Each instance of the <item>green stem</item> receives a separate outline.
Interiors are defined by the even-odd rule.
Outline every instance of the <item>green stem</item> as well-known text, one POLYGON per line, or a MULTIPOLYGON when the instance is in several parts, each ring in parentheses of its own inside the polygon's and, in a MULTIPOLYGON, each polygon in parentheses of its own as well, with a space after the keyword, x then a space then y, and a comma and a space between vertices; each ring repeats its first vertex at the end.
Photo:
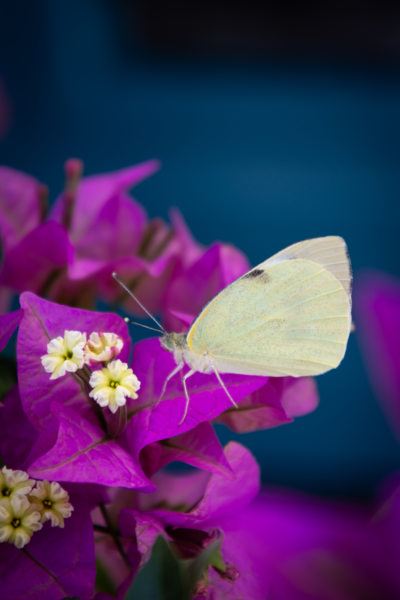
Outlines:
POLYGON ((132 566, 119 538, 118 533, 114 528, 111 521, 104 503, 99 503, 99 507, 107 527, 106 528, 111 536, 113 540, 116 547, 128 568, 131 568, 132 566))

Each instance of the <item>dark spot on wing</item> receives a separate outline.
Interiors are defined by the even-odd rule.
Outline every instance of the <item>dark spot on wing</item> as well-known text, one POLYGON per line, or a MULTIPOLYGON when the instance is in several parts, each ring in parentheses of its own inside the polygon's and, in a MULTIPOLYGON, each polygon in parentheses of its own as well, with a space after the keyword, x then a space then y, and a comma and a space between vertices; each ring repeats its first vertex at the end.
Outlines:
POLYGON ((260 278, 264 283, 268 282, 270 278, 269 277, 267 273, 262 269, 253 269, 243 276, 244 279, 251 279, 260 278))

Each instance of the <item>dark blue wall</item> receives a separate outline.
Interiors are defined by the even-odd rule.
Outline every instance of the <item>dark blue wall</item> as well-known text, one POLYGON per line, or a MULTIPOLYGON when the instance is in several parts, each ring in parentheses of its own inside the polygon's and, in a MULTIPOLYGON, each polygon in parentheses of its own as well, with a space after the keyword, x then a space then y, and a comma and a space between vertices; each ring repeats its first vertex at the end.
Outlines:
MULTIPOLYGON (((156 156, 164 162, 162 171, 137 189, 136 196, 152 216, 167 216, 168 206, 179 205, 196 237, 206 244, 218 239, 229 241, 241 248, 255 264, 290 243, 314 236, 337 233, 347 239, 356 275, 364 267, 375 267, 400 275, 399 249, 400 195, 400 81, 396 67, 315 62, 228 60, 171 57, 147 53, 140 44, 127 56, 120 38, 120 23, 114 3, 94 0, 83 2, 2 3, 1 72, 14 106, 14 128, 0 145, 0 161, 28 172, 49 183, 53 196, 63 187, 62 161, 71 156, 84 158, 87 174, 120 168, 156 156)), ((356 340, 353 335, 344 364, 337 370, 318 379, 322 403, 316 412, 287 426, 241 437, 262 463, 264 481, 291 485, 310 490, 341 495, 368 495, 384 475, 400 467, 400 449, 394 439, 367 382, 356 340)), ((223 429, 223 439, 233 437, 223 429)))

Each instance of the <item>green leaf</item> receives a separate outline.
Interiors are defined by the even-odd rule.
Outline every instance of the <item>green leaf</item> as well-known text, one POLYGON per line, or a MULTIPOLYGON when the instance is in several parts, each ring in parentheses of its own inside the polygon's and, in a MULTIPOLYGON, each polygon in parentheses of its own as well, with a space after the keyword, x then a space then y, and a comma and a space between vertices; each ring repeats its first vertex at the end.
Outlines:
POLYGON ((193 589, 195 585, 202 577, 210 565, 223 572, 225 571, 226 567, 223 561, 221 550, 221 546, 222 542, 221 538, 217 538, 212 542, 193 559, 187 562, 187 586, 189 590, 193 589))
POLYGON ((217 538, 197 554, 196 558, 180 560, 163 537, 159 536, 154 546, 150 560, 137 575, 126 595, 124 600, 190 600, 196 585, 206 574, 210 565, 222 572, 226 570, 221 551, 222 538, 217 538))
POLYGON ((111 579, 106 569, 102 563, 98 560, 96 560, 96 581, 95 586, 97 591, 107 593, 111 595, 116 596, 117 592, 116 588, 111 579))
POLYGON ((186 578, 183 566, 169 545, 162 536, 159 536, 154 544, 151 558, 138 574, 129 589, 124 600, 190 600, 190 592, 185 580, 186 578))
POLYGON ((17 372, 15 360, 12 359, 5 356, 0 356, 0 401, 4 398, 10 389, 16 384, 17 380, 17 372))

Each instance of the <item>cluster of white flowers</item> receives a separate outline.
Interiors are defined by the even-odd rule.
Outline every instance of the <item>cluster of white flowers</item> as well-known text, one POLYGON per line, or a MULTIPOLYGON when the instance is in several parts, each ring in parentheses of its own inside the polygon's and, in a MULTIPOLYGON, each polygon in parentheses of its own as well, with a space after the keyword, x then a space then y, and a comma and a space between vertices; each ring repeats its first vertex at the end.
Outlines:
POLYGON ((41 529, 45 521, 50 520, 52 526, 64 527, 64 519, 71 516, 74 507, 70 504, 68 492, 62 488, 58 482, 38 481, 29 478, 28 474, 21 470, 13 470, 3 466, 0 472, 0 542, 8 542, 13 544, 18 548, 23 548, 30 540, 34 532, 41 529))
POLYGON ((47 346, 47 353, 41 357, 42 365, 46 372, 51 373, 50 379, 56 379, 63 376, 68 372, 75 372, 87 365, 91 367, 102 364, 103 368, 92 372, 89 379, 89 384, 93 390, 88 394, 102 407, 107 407, 113 413, 126 404, 126 398, 135 399, 139 396, 135 393, 140 389, 140 382, 126 363, 119 360, 114 360, 123 347, 123 339, 114 333, 95 332, 91 333, 88 340, 84 332, 66 330, 63 337, 59 336, 51 340, 47 346))

